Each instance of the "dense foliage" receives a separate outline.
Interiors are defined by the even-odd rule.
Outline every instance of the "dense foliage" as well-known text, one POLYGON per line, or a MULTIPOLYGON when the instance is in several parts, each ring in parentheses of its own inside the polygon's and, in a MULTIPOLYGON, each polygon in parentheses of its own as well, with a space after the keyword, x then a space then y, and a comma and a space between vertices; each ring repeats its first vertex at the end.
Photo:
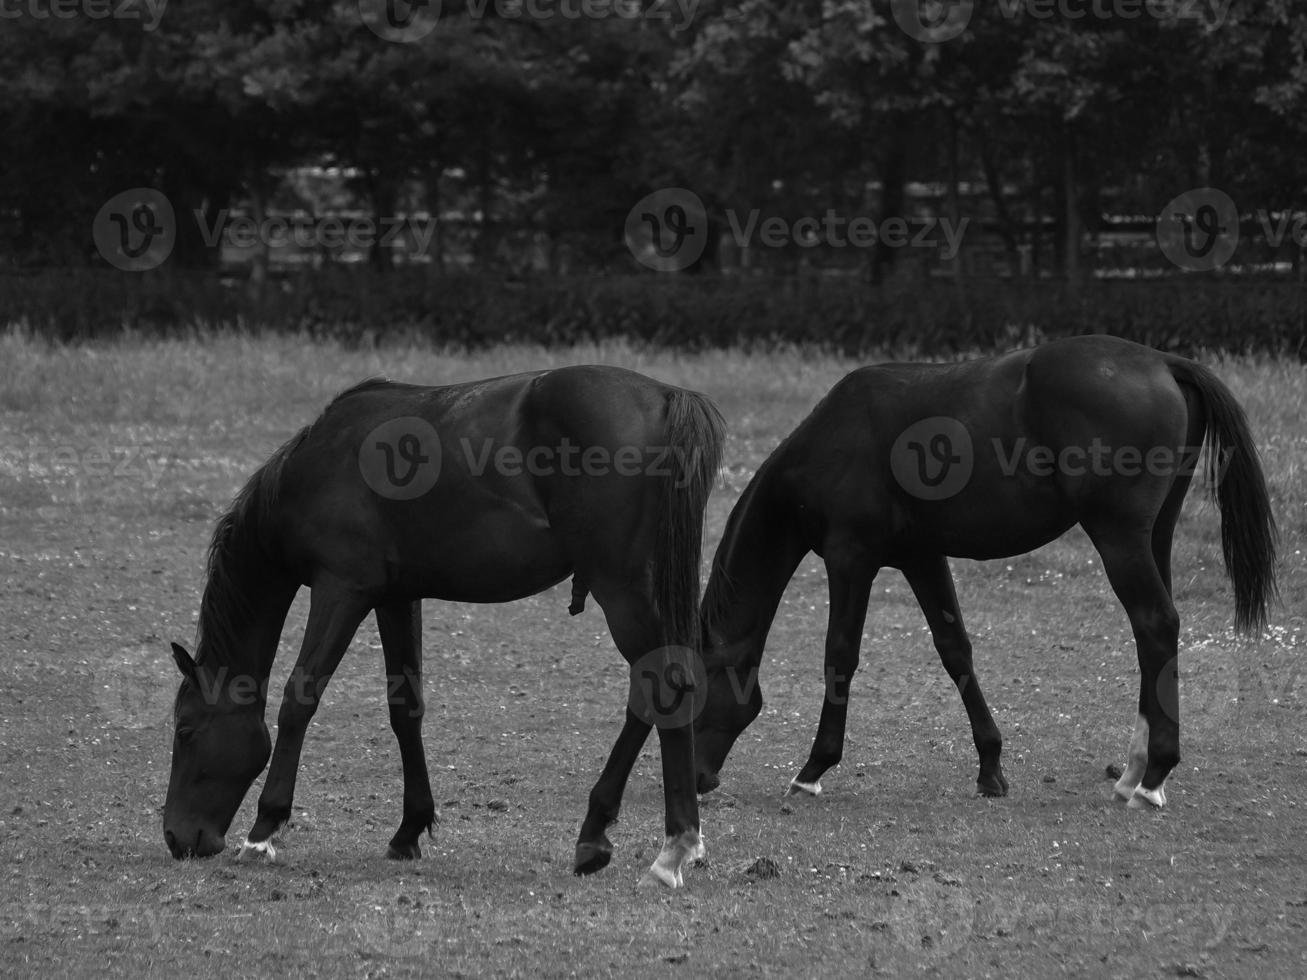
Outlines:
MULTIPOLYGON (((483 301, 463 302, 470 290, 501 306, 524 293, 531 301, 505 315, 547 318, 533 333, 600 331, 630 321, 639 335, 743 333, 741 320, 803 322, 767 333, 818 335, 841 345, 884 322, 953 323, 962 331, 1109 327, 1145 318, 1130 302, 1097 298, 1138 292, 1091 282, 1104 266, 1158 269, 1151 232, 1165 203, 1193 187, 1216 186, 1236 202, 1245 230, 1239 259, 1226 269, 1296 278, 1303 264, 1302 150, 1307 144, 1307 10, 1286 0, 999 0, 984 4, 873 0, 477 0, 388 5, 416 19, 402 41, 384 39, 386 0, 219 0, 104 5, 132 17, 90 17, 90 0, 55 18, 39 0, 8 6, 0 37, 0 208, 0 316, 68 332, 99 332, 105 319, 128 323, 165 293, 169 308, 195 301, 180 319, 274 320, 290 306, 326 308, 325 319, 371 330, 397 320, 463 338, 483 301), (416 275, 395 269, 397 250, 373 245, 362 256, 392 287, 319 275, 269 291, 269 249, 259 242, 237 271, 253 288, 221 287, 222 239, 204 233, 233 214, 423 216, 433 232, 416 275), (969 241, 988 242, 1006 276, 1059 284, 1055 303, 1046 287, 963 286, 960 267, 880 245, 842 253, 788 244, 745 259, 717 247, 749 213, 793 222, 828 214, 933 217, 973 222, 969 241), (662 311, 664 284, 622 284, 620 274, 642 272, 624 243, 623 226, 635 201, 668 185, 690 188, 706 203, 713 245, 687 273, 751 272, 796 283, 706 285, 688 321, 662 311), (106 200, 129 187, 157 187, 177 210, 176 242, 160 283, 105 284, 107 304, 62 297, 58 276, 16 277, 19 270, 106 266, 91 239, 91 222, 106 200), (957 36, 914 37, 911 18, 940 24, 971 11, 957 36), (1134 229, 1145 247, 1103 258, 1114 228, 1134 229), (562 277, 494 295, 476 279, 535 278, 562 277), (803 286, 809 267, 851 282, 803 286), (184 270, 209 270, 209 279, 176 287, 184 270), (618 281, 577 285, 576 277, 617 274, 618 281), (593 316, 625 294, 637 305, 593 316), (371 294, 353 318, 348 294, 371 294), (785 295, 820 297, 794 310, 785 295), (766 296, 755 318, 748 295, 766 296)), ((1301 319, 1298 291, 1280 284, 1271 299, 1242 294, 1234 334, 1275 308, 1265 346, 1283 346, 1285 323, 1301 319)), ((1167 324, 1192 306, 1192 272, 1156 306, 1167 324)), ((1185 326, 1223 319, 1218 302, 1185 326)), ((296 323, 324 317, 296 308, 296 323)))

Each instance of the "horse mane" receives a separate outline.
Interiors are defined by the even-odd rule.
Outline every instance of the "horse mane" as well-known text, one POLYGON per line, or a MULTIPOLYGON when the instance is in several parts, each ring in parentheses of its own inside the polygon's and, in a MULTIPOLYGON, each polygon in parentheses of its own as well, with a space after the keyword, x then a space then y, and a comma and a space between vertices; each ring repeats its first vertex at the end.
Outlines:
POLYGON ((196 637, 197 662, 212 657, 215 663, 238 670, 253 670, 259 666, 245 662, 253 652, 241 627, 256 615, 257 601, 264 596, 273 556, 268 553, 269 516, 276 504, 285 464, 325 414, 340 401, 352 395, 392 383, 384 378, 371 377, 337 394, 316 421, 303 428, 276 450, 249 478, 215 526, 206 558, 206 576, 196 637))
POLYGON ((713 629, 724 617, 733 604, 738 588, 732 577, 725 571, 724 563, 715 555, 710 566, 709 577, 701 602, 700 618, 706 643, 713 629))
POLYGON ((313 426, 306 426, 280 447, 250 477, 217 522, 207 552, 205 585, 202 598, 196 638, 197 662, 212 658, 218 665, 243 669, 245 655, 252 653, 240 627, 255 615, 256 601, 263 593, 268 556, 261 532, 267 525, 267 516, 276 504, 283 468, 287 460, 308 435, 313 426))

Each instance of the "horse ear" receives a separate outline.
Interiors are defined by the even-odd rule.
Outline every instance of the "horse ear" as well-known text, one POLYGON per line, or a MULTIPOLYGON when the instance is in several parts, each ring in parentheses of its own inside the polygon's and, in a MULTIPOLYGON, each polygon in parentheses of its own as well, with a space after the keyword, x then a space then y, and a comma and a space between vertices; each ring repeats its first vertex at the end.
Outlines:
POLYGON ((197 684, 196 664, 186 649, 180 645, 174 642, 171 646, 173 657, 179 669, 185 677, 197 684))

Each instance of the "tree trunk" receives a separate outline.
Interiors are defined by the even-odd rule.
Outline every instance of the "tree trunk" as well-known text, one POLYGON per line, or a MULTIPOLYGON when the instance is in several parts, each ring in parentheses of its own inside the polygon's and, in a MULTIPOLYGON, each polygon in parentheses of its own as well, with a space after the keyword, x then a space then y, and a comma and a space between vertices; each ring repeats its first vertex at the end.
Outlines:
POLYGON ((1020 264, 1019 244, 1015 224, 1003 192, 1002 180, 998 167, 994 145, 986 136, 983 127, 974 128, 970 134, 976 139, 983 174, 991 201, 994 207, 997 229, 1003 241, 1006 256, 1014 279, 1019 276, 1020 264))
MULTIPOLYGON (((888 138, 885 142, 885 150, 880 169, 882 189, 878 219, 881 224, 889 217, 904 217, 904 187, 906 179, 908 119, 903 112, 893 112, 887 122, 888 138)), ((896 257, 894 248, 885 243, 882 237, 878 237, 872 252, 868 274, 871 285, 879 285, 889 273, 896 257)))
POLYGON ((1063 257, 1065 279, 1069 291, 1075 293, 1080 288, 1082 275, 1081 260, 1081 242, 1083 230, 1080 212, 1075 153, 1075 140, 1071 125, 1064 125, 1061 153, 1062 159, 1062 197, 1064 210, 1063 227, 1064 236, 1063 257))

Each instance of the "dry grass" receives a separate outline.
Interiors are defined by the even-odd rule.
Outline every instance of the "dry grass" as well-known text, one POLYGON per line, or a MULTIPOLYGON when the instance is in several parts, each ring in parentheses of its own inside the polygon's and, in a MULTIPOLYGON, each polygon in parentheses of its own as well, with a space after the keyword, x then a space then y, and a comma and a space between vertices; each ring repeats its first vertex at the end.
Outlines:
MULTIPOLYGON (((851 712, 848 750, 820 802, 782 806, 780 793, 807 753, 819 706, 826 581, 811 558, 792 581, 765 658, 765 713, 743 739, 703 814, 712 863, 691 873, 685 893, 638 894, 632 887, 660 837, 661 798, 655 752, 647 751, 631 781, 613 867, 592 879, 573 879, 568 860, 587 792, 617 730, 625 679, 599 616, 567 617, 565 588, 501 607, 427 603, 428 748, 443 820, 423 862, 398 867, 379 857, 398 817, 401 781, 384 713, 376 631, 362 629, 310 734, 283 865, 265 869, 216 860, 179 865, 168 859, 157 824, 169 759, 167 640, 189 637, 197 610, 201 557, 213 519, 253 467, 342 387, 373 374, 436 383, 576 362, 613 362, 710 393, 731 423, 726 482, 711 502, 709 548, 749 473, 852 363, 802 352, 675 354, 620 343, 558 351, 516 346, 472 355, 412 348, 355 351, 288 338, 202 337, 57 348, 14 334, 0 337, 0 742, 5 784, 0 826, 1 970, 6 976, 204 974, 259 976, 924 975, 948 976, 1303 975, 1307 905, 1303 859, 1304 684, 1303 468, 1307 378, 1301 366, 1246 358, 1213 362, 1245 406, 1260 437, 1283 536, 1285 602, 1258 643, 1234 638, 1214 512, 1193 498, 1176 547, 1177 586, 1185 633, 1186 754, 1164 815, 1129 813, 1106 801, 1102 769, 1123 752, 1137 683, 1128 627, 1082 534, 1006 562, 956 563, 961 603, 976 643, 978 670, 1004 734, 1012 795, 1001 802, 972 799, 975 761, 963 713, 937 662, 910 594, 895 572, 879 578, 851 712), (776 860, 781 876, 762 880, 746 871, 760 855, 776 860)), ((304 610, 293 612, 274 681, 288 671, 304 610)), ((232 833, 250 825, 248 800, 232 833)))

